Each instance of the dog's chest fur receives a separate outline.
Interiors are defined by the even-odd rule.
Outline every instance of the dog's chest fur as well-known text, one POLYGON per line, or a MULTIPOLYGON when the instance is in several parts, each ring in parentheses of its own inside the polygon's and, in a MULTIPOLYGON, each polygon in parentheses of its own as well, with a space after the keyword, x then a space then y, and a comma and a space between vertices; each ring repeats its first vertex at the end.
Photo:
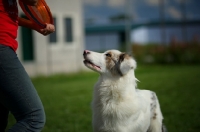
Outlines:
MULTIPOLYGON (((115 132, 125 130, 128 132, 134 129, 140 129, 140 123, 143 119, 141 114, 140 107, 141 107, 137 100, 138 100, 137 96, 135 93, 135 87, 136 83, 135 81, 131 82, 127 79, 117 80, 118 81, 108 80, 106 79, 105 81, 100 78, 96 85, 95 86, 94 92, 93 107, 93 119, 93 124, 97 127, 101 127, 102 132, 115 132), (96 125, 94 124, 97 123, 96 125)), ((142 122, 145 123, 145 121, 142 122)))

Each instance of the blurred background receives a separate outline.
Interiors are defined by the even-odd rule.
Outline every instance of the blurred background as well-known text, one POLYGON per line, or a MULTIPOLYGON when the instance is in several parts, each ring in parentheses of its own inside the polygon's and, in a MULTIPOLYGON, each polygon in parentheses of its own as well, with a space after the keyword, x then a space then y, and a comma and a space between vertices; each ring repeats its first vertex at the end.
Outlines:
MULTIPOLYGON (((102 52, 109 49, 117 49, 128 52, 134 56, 139 63, 177 63, 181 64, 196 63, 200 63, 200 49, 199 45, 200 41, 200 0, 194 0, 122 0, 66 0, 68 1, 61 0, 57 1, 49 0, 47 2, 51 10, 54 21, 56 32, 46 37, 36 32, 26 28, 19 28, 19 35, 18 39, 19 43, 18 54, 30 76, 42 75, 48 75, 65 72, 63 73, 77 72, 85 68, 82 63, 82 53, 84 49, 92 50, 102 52)), ((20 11, 20 16, 23 17, 24 15, 22 11, 20 11)))
MULTIPOLYGON (((92 115, 90 105, 92 98, 93 87, 99 75, 87 69, 82 63, 83 59, 82 54, 85 49, 101 52, 110 49, 117 49, 132 54, 138 63, 138 67, 135 72, 136 76, 140 81, 137 86, 141 89, 146 89, 155 91, 159 99, 164 117, 164 122, 167 127, 169 132, 200 132, 200 126, 200 55, 200 0, 55 0, 48 0, 46 1, 50 8, 53 16, 56 32, 46 37, 36 32, 26 28, 20 27, 18 40, 19 46, 17 53, 25 68, 31 77, 36 88, 43 102, 47 117, 47 122, 43 131, 46 132, 88 132, 92 131, 91 119, 92 115)), ((15 121, 11 114, 9 123, 10 127, 15 121)), ((21 17, 24 17, 24 13, 20 10, 21 17)))
POLYGON ((85 39, 86 49, 98 50, 102 50, 102 51, 113 48, 124 50, 129 52, 133 52, 133 54, 140 62, 151 63, 155 62, 164 63, 195 63, 200 61, 199 55, 200 29, 200 1, 196 0, 139 0, 141 1, 133 0, 85 0, 85 26, 86 32, 85 39))

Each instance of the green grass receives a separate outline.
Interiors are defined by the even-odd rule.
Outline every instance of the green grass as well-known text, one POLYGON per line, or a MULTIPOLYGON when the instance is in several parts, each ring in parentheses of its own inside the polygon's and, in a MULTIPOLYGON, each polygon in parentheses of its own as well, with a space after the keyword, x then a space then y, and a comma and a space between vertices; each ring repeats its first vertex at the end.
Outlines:
MULTIPOLYGON (((141 89, 147 89, 152 90, 156 92, 159 99, 162 111, 165 119, 164 120, 169 132, 200 132, 200 65, 185 66, 173 65, 162 66, 156 65, 141 66, 139 65, 136 71, 136 76, 140 81, 137 86, 141 89)), ((92 95, 93 87, 98 78, 98 74, 93 72, 82 72, 77 74, 63 75, 56 75, 48 77, 41 77, 33 78, 32 80, 43 102, 46 111, 47 121, 45 126, 42 132, 92 132, 91 119, 91 111, 90 104, 92 99, 92 95)), ((9 121, 9 127, 15 122, 12 116, 10 116, 9 121)))

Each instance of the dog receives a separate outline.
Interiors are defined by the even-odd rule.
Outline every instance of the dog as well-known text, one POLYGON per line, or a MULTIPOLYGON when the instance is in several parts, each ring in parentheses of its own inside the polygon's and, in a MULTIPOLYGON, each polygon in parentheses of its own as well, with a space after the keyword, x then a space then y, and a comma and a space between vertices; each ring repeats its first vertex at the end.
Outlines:
POLYGON ((99 53, 92 51, 84 50, 83 54, 85 66, 94 71, 100 74, 98 81, 95 85, 93 94, 92 109, 92 123, 94 132, 165 132, 167 131, 165 127, 162 122, 163 118, 158 100, 156 95, 153 91, 145 90, 141 90, 137 89, 137 80, 135 76, 134 71, 136 68, 136 62, 133 57, 132 57, 126 53, 123 53, 117 50, 109 50, 103 53, 99 53))

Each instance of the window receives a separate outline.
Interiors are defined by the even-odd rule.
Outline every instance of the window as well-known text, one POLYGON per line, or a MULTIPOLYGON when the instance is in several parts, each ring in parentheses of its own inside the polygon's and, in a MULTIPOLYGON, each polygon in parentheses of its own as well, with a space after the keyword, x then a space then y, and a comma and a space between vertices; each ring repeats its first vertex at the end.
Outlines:
POLYGON ((57 33, 56 22, 56 18, 54 17, 53 19, 55 28, 55 32, 50 34, 49 39, 50 44, 56 43, 57 41, 57 33))
POLYGON ((73 40, 73 30, 72 32, 73 27, 72 22, 72 18, 65 18, 65 42, 72 42, 73 40))

